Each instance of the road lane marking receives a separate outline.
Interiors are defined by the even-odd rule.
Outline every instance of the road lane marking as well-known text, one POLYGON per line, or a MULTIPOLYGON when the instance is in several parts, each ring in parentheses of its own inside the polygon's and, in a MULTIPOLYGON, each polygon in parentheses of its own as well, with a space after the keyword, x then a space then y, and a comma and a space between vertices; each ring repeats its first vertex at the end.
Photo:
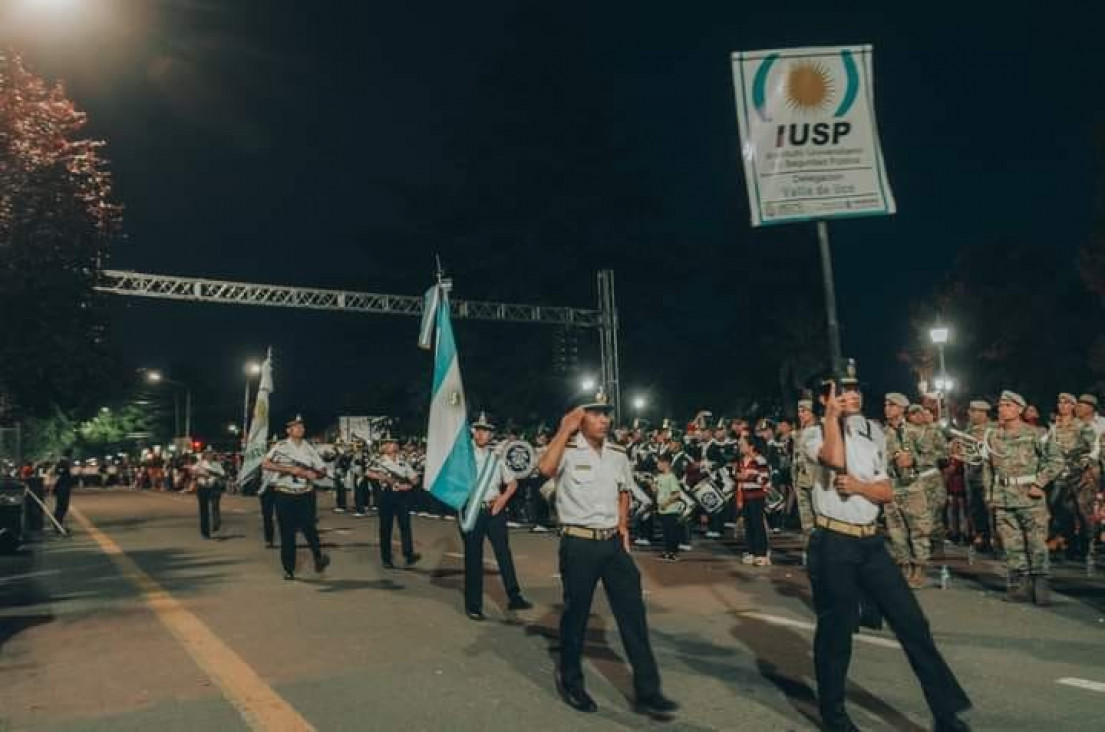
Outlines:
POLYGON ((1102 693, 1105 693, 1105 683, 1071 677, 1067 677, 1056 680, 1057 684, 1069 686, 1102 693))
POLYGON ((140 590, 146 603, 197 664, 220 688, 224 696, 238 711, 248 726, 255 730, 283 730, 299 732, 314 732, 315 728, 269 686, 245 661, 222 642, 207 626, 138 566, 112 539, 98 529, 77 508, 71 508, 71 513, 100 548, 115 564, 122 576, 140 590))
POLYGON ((50 575, 57 574, 61 571, 57 569, 51 569, 49 570, 39 570, 37 571, 3 577, 0 577, 0 583, 45 576, 50 575))
MULTIPOLYGON (((738 616, 759 620, 773 625, 797 628, 812 631, 816 630, 816 625, 811 623, 767 614, 752 612, 739 612, 738 616)), ((853 636, 855 640, 882 647, 898 649, 902 646, 896 641, 861 633, 853 636)))

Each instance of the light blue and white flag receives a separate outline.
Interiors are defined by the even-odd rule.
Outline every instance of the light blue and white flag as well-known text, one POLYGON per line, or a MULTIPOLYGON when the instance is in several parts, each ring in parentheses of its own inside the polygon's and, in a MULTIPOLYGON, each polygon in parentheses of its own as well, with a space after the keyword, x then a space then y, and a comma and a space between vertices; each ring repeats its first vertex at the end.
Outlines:
POLYGON ((448 296, 449 284, 439 283, 427 291, 424 301, 419 346, 425 349, 435 348, 434 370, 426 448, 425 487, 437 498, 458 511, 462 510, 475 485, 476 471, 474 454, 467 417, 466 404, 457 351, 450 319, 448 296))
POLYGON ((483 464, 479 467, 474 480, 474 488, 471 492, 469 500, 460 517, 460 527, 465 533, 470 532, 475 525, 483 506, 488 500, 493 490, 499 486, 501 478, 502 466, 501 458, 493 452, 488 450, 483 464))
POLYGON ((238 478, 239 485, 245 484, 259 468, 268 450, 269 416, 269 396, 273 392, 272 355, 270 346, 261 368, 261 378, 253 412, 253 416, 248 430, 248 437, 238 478))

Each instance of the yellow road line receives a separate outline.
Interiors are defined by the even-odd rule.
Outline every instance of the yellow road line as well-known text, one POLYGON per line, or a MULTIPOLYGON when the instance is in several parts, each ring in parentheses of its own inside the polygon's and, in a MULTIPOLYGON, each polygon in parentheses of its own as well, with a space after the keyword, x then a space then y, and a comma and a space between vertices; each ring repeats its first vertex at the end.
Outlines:
POLYGON ((98 529, 77 509, 71 508, 71 513, 101 549, 116 564, 122 575, 141 591, 145 601, 158 618, 181 644, 201 669, 218 685, 224 696, 239 712, 249 727, 255 730, 278 730, 290 732, 312 732, 316 729, 278 694, 239 656, 227 646, 200 620, 146 573, 109 537, 98 529))

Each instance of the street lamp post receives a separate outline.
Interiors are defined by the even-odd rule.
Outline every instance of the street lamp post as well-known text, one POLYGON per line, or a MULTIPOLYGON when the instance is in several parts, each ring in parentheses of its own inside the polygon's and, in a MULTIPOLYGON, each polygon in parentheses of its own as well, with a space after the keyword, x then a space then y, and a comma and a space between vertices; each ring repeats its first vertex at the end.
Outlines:
MULTIPOLYGON (((191 437, 192 395, 190 387, 181 382, 166 378, 160 371, 151 369, 139 369, 144 372, 147 382, 155 385, 161 383, 171 384, 184 389, 185 393, 185 419, 184 434, 190 441, 191 437)), ((181 437, 179 425, 179 407, 176 394, 174 394, 174 430, 177 438, 181 437)))
POLYGON ((938 348, 939 372, 934 384, 937 389, 940 408, 940 419, 947 419, 945 411, 946 402, 945 397, 946 392, 951 390, 951 384, 947 374, 945 360, 945 347, 950 337, 950 329, 943 325, 938 325, 930 330, 930 339, 938 348))

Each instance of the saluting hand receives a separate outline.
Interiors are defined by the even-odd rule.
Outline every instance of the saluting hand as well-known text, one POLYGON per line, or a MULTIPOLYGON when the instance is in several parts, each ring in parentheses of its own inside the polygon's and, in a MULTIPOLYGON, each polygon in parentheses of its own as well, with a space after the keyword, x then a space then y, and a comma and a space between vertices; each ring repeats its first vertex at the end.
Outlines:
POLYGON ((561 431, 570 434, 577 432, 580 428, 585 412, 584 408, 577 407, 565 415, 562 419, 560 427, 561 431))

